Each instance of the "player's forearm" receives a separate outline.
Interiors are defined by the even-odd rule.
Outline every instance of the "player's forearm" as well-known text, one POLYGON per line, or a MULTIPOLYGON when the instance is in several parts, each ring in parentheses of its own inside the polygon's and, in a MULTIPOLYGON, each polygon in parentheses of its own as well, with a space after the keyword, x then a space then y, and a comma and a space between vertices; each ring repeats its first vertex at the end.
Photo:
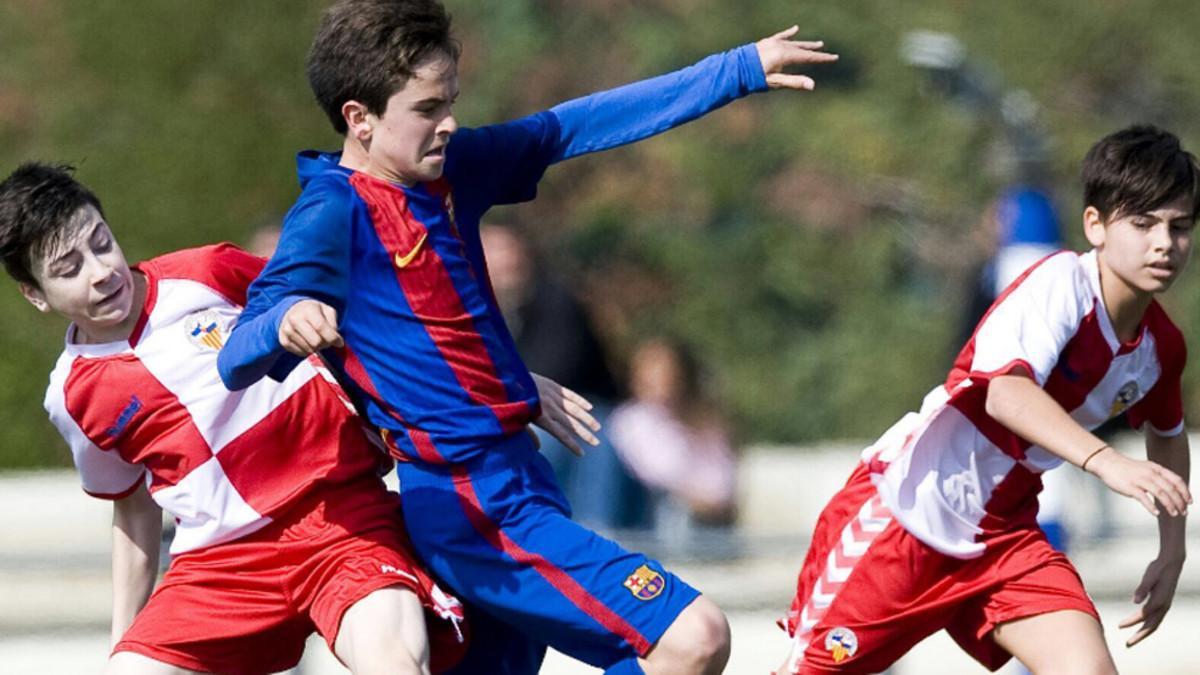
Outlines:
POLYGON ((288 353, 281 344, 279 338, 279 327, 285 312, 304 297, 292 296, 285 299, 267 311, 246 320, 239 319, 218 356, 217 366, 220 376, 228 389, 235 391, 248 387, 269 373, 273 379, 282 380, 301 359, 288 353))
POLYGON ((559 161, 583 154, 608 149, 640 140, 688 122, 747 94, 767 90, 767 84, 755 45, 751 44, 730 51, 710 56, 693 65, 677 71, 563 103, 552 109, 560 124, 558 147, 552 161, 559 161))
POLYGON ((1047 393, 1033 379, 1020 375, 1007 375, 994 378, 989 384, 985 410, 995 420, 1030 443, 1041 447, 1075 466, 1081 466, 1095 450, 1105 446, 1104 441, 1081 426, 1047 393))
MULTIPOLYGON (((1160 437, 1152 430, 1146 430, 1147 458, 1170 470, 1182 478, 1185 483, 1190 481, 1190 464, 1189 445, 1186 432, 1173 437, 1160 437)), ((1186 557, 1186 515, 1172 516, 1163 511, 1158 518, 1160 541, 1159 558, 1180 560, 1186 557)))
POLYGON ((114 646, 131 624, 135 616, 147 602, 156 581, 162 532, 161 510, 150 498, 145 488, 141 487, 131 495, 114 503, 112 562, 113 595, 111 639, 114 646))

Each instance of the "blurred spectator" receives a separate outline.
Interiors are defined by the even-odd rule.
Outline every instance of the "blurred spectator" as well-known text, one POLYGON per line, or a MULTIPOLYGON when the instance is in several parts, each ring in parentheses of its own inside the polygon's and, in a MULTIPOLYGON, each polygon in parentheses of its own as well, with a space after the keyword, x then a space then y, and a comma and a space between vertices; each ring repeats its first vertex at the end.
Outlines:
POLYGON ((618 407, 610 418, 610 435, 622 459, 635 475, 655 496, 655 529, 663 538, 678 540, 695 534, 699 527, 732 525, 735 513, 736 458, 724 423, 713 404, 702 393, 700 383, 700 370, 695 359, 683 345, 661 338, 642 343, 636 350, 631 361, 630 380, 632 399, 618 407))
MULTIPOLYGON (((594 404, 593 414, 604 426, 619 391, 586 310, 566 286, 551 276, 537 260, 528 242, 513 228, 486 223, 480 230, 490 278, 497 301, 514 338, 517 349, 531 371, 550 378, 588 398, 594 404)), ((639 526, 645 522, 645 493, 625 469, 608 442, 607 428, 600 431, 601 446, 587 449, 587 454, 579 459, 539 428, 535 428, 541 442, 541 450, 552 464, 577 521, 595 529, 610 530, 639 526)))

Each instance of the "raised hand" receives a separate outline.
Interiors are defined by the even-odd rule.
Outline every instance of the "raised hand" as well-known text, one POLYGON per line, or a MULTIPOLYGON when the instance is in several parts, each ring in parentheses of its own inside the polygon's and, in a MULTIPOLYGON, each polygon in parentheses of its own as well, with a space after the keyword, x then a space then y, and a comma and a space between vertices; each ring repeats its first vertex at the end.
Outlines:
POLYGON ((756 45, 768 86, 773 89, 813 90, 816 82, 809 76, 785 72, 786 68, 799 65, 829 63, 838 60, 838 55, 821 51, 824 46, 823 41, 804 41, 791 39, 799 32, 799 26, 793 26, 783 31, 758 41, 756 45))
POLYGON ((330 306, 315 300, 301 300, 287 310, 280 324, 278 336, 280 344, 288 351, 299 356, 307 356, 328 347, 340 347, 344 344, 337 327, 337 315, 335 310, 330 306))
POLYGON ((541 401, 542 413, 533 423, 549 433, 577 456, 583 456, 584 452, 577 439, 595 447, 600 441, 592 432, 599 431, 601 424, 589 413, 593 406, 586 398, 548 378, 532 373, 541 401))
POLYGON ((1139 501, 1150 514, 1158 516, 1160 503, 1172 517, 1186 514, 1188 506, 1193 500, 1186 483, 1175 473, 1155 462, 1127 457, 1110 448, 1105 448, 1087 463, 1087 470, 1095 474, 1113 491, 1139 501))

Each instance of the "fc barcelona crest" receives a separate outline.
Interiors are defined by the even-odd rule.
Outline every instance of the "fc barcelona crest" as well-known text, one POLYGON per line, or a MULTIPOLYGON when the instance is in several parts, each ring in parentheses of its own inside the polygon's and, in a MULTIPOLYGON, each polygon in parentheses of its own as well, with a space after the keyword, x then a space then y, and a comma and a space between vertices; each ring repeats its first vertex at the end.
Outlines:
POLYGON ((211 311, 205 311, 188 317, 184 324, 185 331, 190 342, 198 348, 218 351, 223 347, 225 336, 223 320, 217 312, 211 311))
POLYGON ((665 578, 647 565, 643 564, 625 580, 624 585, 637 599, 646 601, 651 600, 658 596, 665 586, 665 578))

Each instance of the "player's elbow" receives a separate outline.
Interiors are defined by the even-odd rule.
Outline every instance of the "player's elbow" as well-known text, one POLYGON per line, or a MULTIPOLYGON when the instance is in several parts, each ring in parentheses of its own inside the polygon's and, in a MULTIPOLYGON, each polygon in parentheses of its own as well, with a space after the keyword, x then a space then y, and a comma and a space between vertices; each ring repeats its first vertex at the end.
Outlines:
POLYGON ((247 368, 239 364, 228 349, 222 349, 218 355, 217 362, 218 373, 225 387, 231 391, 238 391, 246 388, 252 383, 254 378, 250 377, 247 368))
POLYGON ((1019 387, 1016 382, 1011 382, 1004 378, 997 378, 988 385, 985 401, 985 411, 988 416, 1003 424, 1012 417, 1014 411, 1019 405, 1019 387))

